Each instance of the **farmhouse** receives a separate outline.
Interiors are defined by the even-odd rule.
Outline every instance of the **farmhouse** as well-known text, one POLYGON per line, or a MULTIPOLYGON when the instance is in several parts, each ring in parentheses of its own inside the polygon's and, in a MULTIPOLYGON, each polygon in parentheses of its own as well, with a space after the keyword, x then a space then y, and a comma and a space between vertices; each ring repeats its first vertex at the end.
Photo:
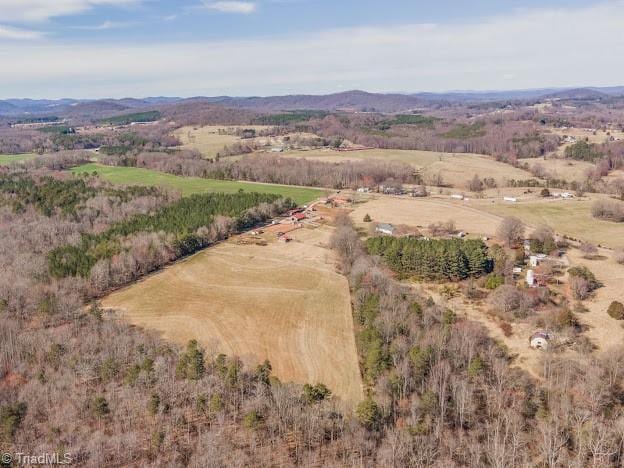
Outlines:
POLYGON ((546 349, 548 348, 551 337, 549 333, 544 331, 537 331, 531 335, 529 341, 531 348, 538 349, 546 349))
POLYGON ((395 227, 392 224, 382 223, 378 225, 377 226, 375 230, 378 233, 386 235, 394 235, 396 231, 395 227))

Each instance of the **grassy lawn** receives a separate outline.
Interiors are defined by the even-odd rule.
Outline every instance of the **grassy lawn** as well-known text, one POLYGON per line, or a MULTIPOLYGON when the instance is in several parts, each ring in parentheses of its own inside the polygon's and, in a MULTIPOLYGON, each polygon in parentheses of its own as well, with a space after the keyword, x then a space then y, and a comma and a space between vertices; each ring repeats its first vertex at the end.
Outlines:
POLYGON ((72 173, 96 172, 104 179, 114 184, 129 185, 161 186, 179 191, 185 196, 197 193, 217 192, 228 193, 235 193, 241 189, 245 191, 263 193, 272 193, 291 198, 300 204, 309 202, 323 195, 324 191, 319 189, 233 181, 229 181, 177 176, 157 171, 139 168, 106 166, 92 163, 72 168, 72 173))
POLYGON ((12 163, 26 161, 34 158, 39 155, 32 153, 25 153, 23 154, 0 154, 0 165, 8 165, 12 163))

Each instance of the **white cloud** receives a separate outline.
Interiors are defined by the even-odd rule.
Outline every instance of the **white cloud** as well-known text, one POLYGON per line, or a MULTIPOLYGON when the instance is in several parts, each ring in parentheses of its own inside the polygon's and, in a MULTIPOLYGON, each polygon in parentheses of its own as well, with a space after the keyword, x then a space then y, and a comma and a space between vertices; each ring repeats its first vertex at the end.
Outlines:
POLYGON ((214 10, 225 13, 249 14, 256 11, 256 4, 252 2, 240 1, 222 1, 212 2, 204 1, 205 7, 209 9, 214 10))
POLYGON ((142 0, 0 0, 0 21, 21 23, 28 22, 40 22, 55 17, 78 14, 97 6, 128 6, 137 3, 142 0))
POLYGON ((0 25, 0 39, 17 40, 31 40, 40 38, 43 36, 40 32, 9 27, 0 25))
POLYGON ((105 44, 21 44, 0 50, 0 61, 12 65, 3 69, 0 93, 5 97, 109 97, 157 95, 253 95, 332 92, 338 89, 362 88, 373 91, 440 91, 456 89, 513 89, 559 86, 600 85, 621 85, 624 75, 624 36, 621 32, 624 21, 623 3, 619 2, 576 9, 526 11, 467 24, 428 25, 418 24, 393 27, 339 29, 310 34, 251 40, 109 45, 105 44))
POLYGON ((97 25, 77 26, 76 29, 96 31, 115 29, 128 27, 136 23, 128 22, 123 22, 105 21, 97 25))

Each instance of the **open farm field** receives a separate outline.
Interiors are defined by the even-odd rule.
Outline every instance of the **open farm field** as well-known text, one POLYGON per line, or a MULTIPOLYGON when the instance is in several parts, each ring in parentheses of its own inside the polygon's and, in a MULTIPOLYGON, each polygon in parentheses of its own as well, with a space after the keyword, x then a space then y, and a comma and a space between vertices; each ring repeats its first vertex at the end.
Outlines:
POLYGON ((363 399, 363 388, 360 376, 353 327, 349 287, 345 277, 335 272, 332 252, 323 246, 328 242, 331 228, 300 229, 290 234, 293 239, 288 245, 272 241, 268 246, 238 245, 232 241, 206 250, 136 284, 112 294, 103 300, 103 307, 119 310, 122 318, 136 325, 160 332, 164 338, 184 345, 191 339, 196 339, 211 353, 224 353, 241 358, 246 364, 255 365, 267 359, 271 362, 274 374, 283 382, 312 383, 322 382, 330 388, 335 396, 352 405, 363 399))
POLYGON ((435 197, 420 199, 379 196, 365 203, 359 204, 351 214, 352 219, 360 226, 365 227, 369 225, 361 220, 368 213, 375 222, 427 227, 430 223, 455 221, 457 229, 475 235, 484 235, 494 237, 501 220, 509 215, 517 217, 530 227, 549 225, 559 234, 565 234, 574 238, 612 248, 624 247, 624 224, 596 219, 591 215, 591 205, 601 196, 595 195, 581 199, 541 199, 536 194, 522 195, 523 189, 495 189, 485 192, 488 198, 459 201, 435 197), (502 200, 503 195, 519 196, 519 201, 515 203, 506 202, 502 200))
POLYGON ((421 199, 403 198, 380 196, 374 200, 361 204, 350 214, 357 226, 366 227, 370 224, 363 222, 364 215, 369 214, 374 222, 408 225, 412 227, 420 226, 425 227, 432 223, 454 221, 458 229, 474 235, 481 235, 494 236, 501 219, 499 216, 492 214, 467 206, 467 202, 458 202, 433 198, 421 199))
POLYGON ((583 181, 586 179, 585 175, 586 171, 595 169, 595 165, 586 161, 581 161, 552 157, 545 159, 537 158, 519 159, 520 164, 528 164, 529 168, 537 164, 541 166, 550 173, 551 177, 570 181, 583 181))
POLYGON ((573 265, 580 265, 588 267, 603 285, 595 291, 592 297, 583 303, 589 310, 589 312, 577 315, 580 321, 589 327, 585 334, 599 350, 605 352, 612 351, 621 346, 624 341, 624 329, 619 322, 608 315, 607 310, 612 301, 618 301, 624 303, 624 265, 617 264, 611 257, 611 252, 604 250, 600 250, 601 260, 590 260, 583 258, 582 252, 577 249, 570 249, 567 255, 573 265))
POLYGON ((114 184, 129 185, 160 186, 179 191, 185 196, 197 193, 219 192, 226 193, 235 193, 241 190, 262 193, 273 193, 292 198, 299 204, 307 203, 323 195, 324 191, 319 189, 247 182, 218 180, 188 177, 183 177, 152 170, 130 167, 108 166, 92 163, 73 168, 72 172, 76 174, 85 172, 90 173, 97 172, 99 176, 114 184))
POLYGON ((426 181, 430 181, 434 176, 441 175, 443 183, 460 188, 465 188, 468 181, 476 174, 482 177, 492 177, 500 184, 509 179, 525 179, 532 178, 531 173, 494 160, 489 156, 474 154, 449 153, 409 150, 394 150, 378 149, 340 152, 326 149, 306 151, 293 151, 282 153, 286 157, 296 157, 331 162, 340 162, 371 159, 392 160, 403 162, 411 165, 415 168, 421 170, 422 174, 426 181))
POLYGON ((243 141, 238 136, 234 135, 223 134, 219 132, 220 130, 242 128, 259 130, 269 127, 259 126, 210 126, 198 127, 189 126, 178 129, 173 134, 180 139, 185 149, 194 149, 198 151, 208 158, 214 158, 224 147, 243 141))
POLYGON ((624 247, 624 224, 600 220, 593 217, 591 213, 591 206, 597 195, 590 198, 567 200, 542 200, 520 201, 516 203, 506 203, 501 200, 479 200, 471 201, 472 206, 489 213, 503 217, 508 216, 513 216, 517 217, 527 224, 535 227, 546 224, 553 228, 558 234, 566 234, 577 239, 614 248, 619 247, 624 247))
POLYGON ((33 153, 25 153, 23 154, 0 154, 0 165, 8 165, 12 163, 16 163, 29 160, 34 158, 38 156, 37 154, 33 153))

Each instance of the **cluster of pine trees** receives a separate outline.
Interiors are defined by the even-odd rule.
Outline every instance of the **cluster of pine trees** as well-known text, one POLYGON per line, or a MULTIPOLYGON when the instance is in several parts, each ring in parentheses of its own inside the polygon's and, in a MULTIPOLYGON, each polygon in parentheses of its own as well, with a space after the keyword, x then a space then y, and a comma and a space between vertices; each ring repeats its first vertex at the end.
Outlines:
POLYGON ((242 192, 235 194, 225 194, 219 193, 195 195, 180 200, 162 208, 152 214, 139 214, 113 225, 101 234, 82 234, 80 245, 65 245, 52 250, 48 256, 49 273, 54 277, 59 278, 71 276, 88 277, 92 267, 100 260, 110 258, 122 251, 122 239, 140 232, 164 232, 175 236, 176 240, 173 246, 178 257, 191 254, 206 245, 195 232, 200 228, 209 226, 217 216, 225 216, 235 219, 236 229, 242 229, 252 225, 258 220, 249 215, 248 210, 262 204, 275 202, 281 196, 272 194, 263 194, 242 192))
POLYGON ((457 280, 480 276, 492 271, 492 262, 488 257, 488 249, 483 241, 471 239, 467 240, 457 239, 427 239, 383 237, 370 238, 367 242, 368 253, 381 256, 394 271, 406 276, 413 276, 427 280, 457 280))

